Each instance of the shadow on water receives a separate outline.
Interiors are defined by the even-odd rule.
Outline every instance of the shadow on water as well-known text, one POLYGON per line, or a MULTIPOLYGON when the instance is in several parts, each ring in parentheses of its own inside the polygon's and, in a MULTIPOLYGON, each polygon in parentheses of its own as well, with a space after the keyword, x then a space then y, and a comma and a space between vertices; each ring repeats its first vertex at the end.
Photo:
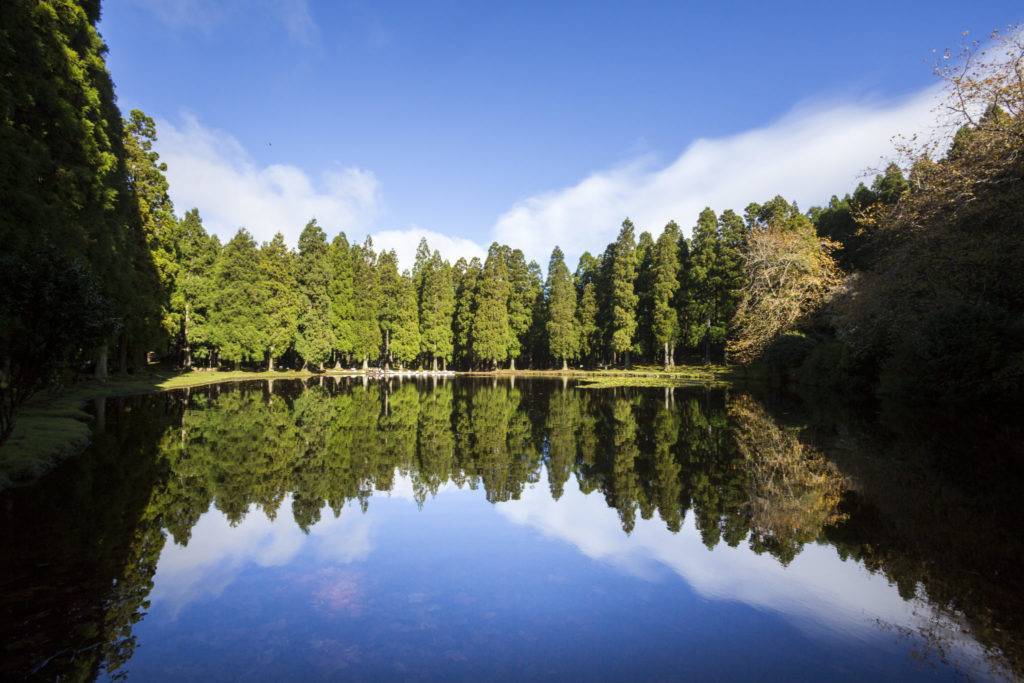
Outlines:
POLYGON ((679 532, 689 516, 707 549, 744 546, 787 567, 810 544, 832 545, 841 558, 883 575, 929 616, 914 631, 881 622, 879 626, 914 642, 918 656, 939 666, 962 666, 994 677, 1024 676, 1024 614, 1019 566, 1022 558, 1019 455, 1009 441, 978 468, 978 434, 951 438, 960 432, 903 423, 901 431, 881 428, 877 420, 814 404, 787 403, 724 390, 689 389, 580 390, 556 381, 453 381, 370 383, 347 378, 222 385, 98 403, 92 448, 35 485, 0 496, 0 642, 4 643, 0 676, 81 679, 118 673, 131 658, 136 645, 133 627, 144 618, 160 554, 167 542, 186 546, 198 521, 212 506, 236 525, 256 508, 272 519, 287 500, 296 525, 308 533, 329 509, 336 517, 353 500, 366 512, 375 492, 391 491, 399 475, 411 481, 415 501, 422 506, 446 484, 476 490, 491 503, 517 500, 530 485, 546 486, 557 501, 573 478, 583 493, 600 495, 617 513, 623 534, 631 534, 639 521, 657 519, 671 532, 679 532), (955 643, 965 632, 980 648, 983 662, 958 662, 955 643))

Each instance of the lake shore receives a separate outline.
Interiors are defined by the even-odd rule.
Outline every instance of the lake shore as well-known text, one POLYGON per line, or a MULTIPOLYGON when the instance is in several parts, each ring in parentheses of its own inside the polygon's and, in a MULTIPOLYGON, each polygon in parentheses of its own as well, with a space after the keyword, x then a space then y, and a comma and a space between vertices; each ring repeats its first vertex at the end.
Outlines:
MULTIPOLYGON (((365 375, 362 370, 332 369, 322 372, 306 370, 234 371, 199 370, 185 371, 150 371, 130 376, 114 376, 106 381, 89 380, 64 387, 42 391, 33 397, 19 410, 12 434, 0 449, 0 489, 32 483, 66 458, 78 454, 89 445, 91 416, 85 409, 86 403, 95 399, 136 395, 229 382, 304 379, 326 376, 335 377, 357 377, 365 375)), ((698 384, 719 385, 756 379, 749 370, 732 366, 708 365, 679 365, 669 370, 656 366, 639 366, 629 369, 510 370, 447 372, 390 371, 387 375, 372 367, 370 374, 373 379, 385 377, 450 377, 568 379, 579 381, 582 388, 643 387, 666 387, 698 384)))

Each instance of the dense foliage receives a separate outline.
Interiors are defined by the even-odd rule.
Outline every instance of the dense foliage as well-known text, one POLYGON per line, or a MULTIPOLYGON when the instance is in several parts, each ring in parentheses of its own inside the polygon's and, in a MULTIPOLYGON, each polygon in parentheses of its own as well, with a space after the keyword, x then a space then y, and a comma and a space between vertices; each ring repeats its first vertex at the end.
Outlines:
POLYGON ((164 165, 154 150, 155 122, 137 109, 122 120, 104 61, 105 47, 95 29, 99 4, 62 0, 3 3, 0 51, 0 178, 2 182, 0 302, 0 440, 9 433, 15 408, 38 387, 79 370, 106 377, 110 353, 123 373, 158 357, 180 366, 236 366, 456 368, 629 366, 636 359, 672 367, 679 351, 704 360, 767 364, 810 383, 849 382, 890 394, 942 401, 1020 396, 1024 370, 1024 250, 1019 229, 1024 207, 1024 93, 1021 42, 1006 39, 992 60, 968 53, 960 70, 942 72, 953 89, 952 106, 961 127, 947 152, 912 150, 906 165, 890 165, 872 184, 806 213, 781 196, 745 207, 745 212, 702 210, 687 238, 673 221, 656 238, 624 219, 618 236, 598 257, 584 252, 573 275, 556 246, 546 275, 518 249, 494 242, 485 259, 449 263, 423 242, 411 271, 401 272, 395 253, 327 234, 313 218, 292 250, 280 235, 261 245, 243 228, 224 245, 205 231, 196 208, 177 218, 169 197, 164 165))

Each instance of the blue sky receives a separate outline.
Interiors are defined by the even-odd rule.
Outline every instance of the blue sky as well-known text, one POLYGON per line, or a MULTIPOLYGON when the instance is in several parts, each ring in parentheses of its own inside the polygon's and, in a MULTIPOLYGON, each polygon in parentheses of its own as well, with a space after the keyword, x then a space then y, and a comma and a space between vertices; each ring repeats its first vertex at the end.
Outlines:
POLYGON ((1024 18, 1019 2, 839 3, 641 3, 389 3, 217 0, 107 0, 101 25, 122 109, 140 108, 157 118, 178 210, 197 204, 212 229, 225 236, 243 224, 264 240, 277 228, 293 240, 308 215, 316 214, 330 234, 344 228, 354 238, 373 233, 404 256, 422 233, 451 256, 474 252, 499 237, 543 262, 557 240, 572 258, 585 248, 600 249, 627 213, 656 233, 669 217, 688 227, 704 203, 721 210, 784 192, 807 206, 844 191, 891 149, 890 136, 925 126, 935 94, 931 50, 957 46, 963 30, 978 38, 1024 18))

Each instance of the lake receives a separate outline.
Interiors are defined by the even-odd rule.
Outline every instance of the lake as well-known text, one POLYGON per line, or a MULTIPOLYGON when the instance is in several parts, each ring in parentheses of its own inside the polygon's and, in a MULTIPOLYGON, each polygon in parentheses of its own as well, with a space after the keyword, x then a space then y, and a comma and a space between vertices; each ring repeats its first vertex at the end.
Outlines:
POLYGON ((695 679, 852 680, 1014 679, 1024 674, 1020 488, 1003 465, 967 478, 978 441, 952 427, 911 431, 829 407, 704 388, 585 389, 557 380, 442 379, 381 383, 349 377, 307 381, 247 382, 96 402, 93 446, 35 484, 0 494, 0 674, 1 678, 176 680, 691 680, 695 679))

